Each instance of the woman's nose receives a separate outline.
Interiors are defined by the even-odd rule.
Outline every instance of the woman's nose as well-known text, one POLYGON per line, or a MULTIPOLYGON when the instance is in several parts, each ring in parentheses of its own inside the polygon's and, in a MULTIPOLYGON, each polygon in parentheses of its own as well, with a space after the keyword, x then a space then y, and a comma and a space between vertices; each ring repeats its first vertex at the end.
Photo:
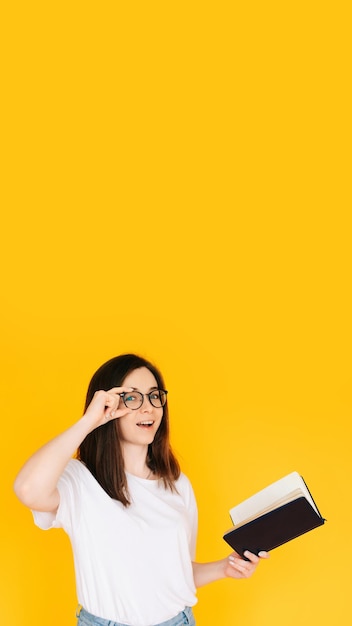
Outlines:
POLYGON ((150 402, 149 398, 146 394, 143 399, 143 404, 142 402, 141 410, 144 412, 150 413, 153 409, 153 407, 150 402))

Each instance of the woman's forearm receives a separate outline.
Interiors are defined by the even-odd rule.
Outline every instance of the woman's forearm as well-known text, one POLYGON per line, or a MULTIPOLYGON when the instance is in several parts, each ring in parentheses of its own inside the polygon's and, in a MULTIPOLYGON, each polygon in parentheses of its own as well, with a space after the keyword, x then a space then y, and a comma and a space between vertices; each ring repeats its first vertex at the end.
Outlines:
POLYGON ((65 467, 74 454, 78 447, 90 430, 88 421, 83 417, 71 427, 47 443, 30 457, 17 475, 14 486, 15 493, 22 503, 33 509, 44 511, 52 511, 56 509, 59 503, 59 496, 57 490, 57 483, 65 467))
POLYGON ((224 564, 224 560, 217 561, 204 563, 193 562, 193 573, 195 585, 197 588, 205 585, 225 577, 224 564))
POLYGON ((252 576, 261 560, 269 557, 268 552, 260 551, 258 556, 246 550, 244 554, 245 559, 241 558, 236 552, 231 553, 230 556, 224 559, 207 563, 202 563, 192 562, 195 585, 197 588, 220 579, 230 577, 228 578, 240 579, 252 576))
POLYGON ((83 417, 71 427, 46 444, 30 457, 18 474, 14 487, 16 495, 25 505, 33 509, 43 511, 54 511, 59 506, 59 494, 57 490, 57 483, 67 464, 86 436, 96 428, 102 426, 111 420, 127 415, 131 411, 125 407, 119 409, 120 393, 132 389, 125 387, 116 387, 107 392, 102 390, 96 392, 83 417))

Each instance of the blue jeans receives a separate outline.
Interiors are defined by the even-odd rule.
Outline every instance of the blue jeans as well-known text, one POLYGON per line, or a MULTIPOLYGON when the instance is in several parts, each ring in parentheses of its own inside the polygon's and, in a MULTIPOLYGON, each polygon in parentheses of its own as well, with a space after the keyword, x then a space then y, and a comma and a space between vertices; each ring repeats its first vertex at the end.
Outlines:
MULTIPOLYGON (((127 626, 121 623, 115 622, 101 618, 95 616, 89 613, 83 608, 80 610, 77 626, 127 626)), ((186 625, 191 626, 196 626, 196 625, 192 610, 190 607, 186 607, 185 609, 173 618, 171 619, 155 625, 153 626, 182 626, 186 625)))

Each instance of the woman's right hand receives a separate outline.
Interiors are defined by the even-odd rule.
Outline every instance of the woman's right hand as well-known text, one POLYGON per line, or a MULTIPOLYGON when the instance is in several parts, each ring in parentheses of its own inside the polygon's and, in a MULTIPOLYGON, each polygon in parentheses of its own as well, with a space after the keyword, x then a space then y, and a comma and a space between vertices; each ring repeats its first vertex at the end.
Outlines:
POLYGON ((100 390, 95 393, 91 402, 87 408, 84 416, 91 426, 91 431, 113 419, 117 419, 133 412, 124 406, 120 393, 132 392, 133 388, 121 386, 123 387, 115 387, 107 391, 100 390))

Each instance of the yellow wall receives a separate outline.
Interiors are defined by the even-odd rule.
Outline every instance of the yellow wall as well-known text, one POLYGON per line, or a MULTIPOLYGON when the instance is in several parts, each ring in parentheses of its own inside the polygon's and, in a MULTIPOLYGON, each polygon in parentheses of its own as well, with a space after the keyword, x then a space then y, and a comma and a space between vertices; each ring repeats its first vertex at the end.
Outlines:
POLYGON ((351 244, 348 152, 351 144, 348 75, 349 30, 346 3, 232 3, 228 2, 44 3, 34 2, 9 4, 1 20, 3 55, 2 138, 3 154, 1 194, 2 316, 1 378, 2 430, 1 620, 9 626, 74 626, 75 590, 69 541, 61 530, 44 533, 33 526, 30 513, 13 497, 12 483, 19 466, 34 449, 79 418, 89 377, 104 360, 129 349, 154 359, 165 372, 170 398, 174 447, 196 490, 200 515, 198 558, 208 560, 228 554, 221 534, 230 526, 228 508, 293 469, 303 473, 328 524, 275 551, 250 581, 222 581, 199 591, 198 625, 294 626, 344 624, 350 617, 351 508, 349 501, 351 478, 351 244))

